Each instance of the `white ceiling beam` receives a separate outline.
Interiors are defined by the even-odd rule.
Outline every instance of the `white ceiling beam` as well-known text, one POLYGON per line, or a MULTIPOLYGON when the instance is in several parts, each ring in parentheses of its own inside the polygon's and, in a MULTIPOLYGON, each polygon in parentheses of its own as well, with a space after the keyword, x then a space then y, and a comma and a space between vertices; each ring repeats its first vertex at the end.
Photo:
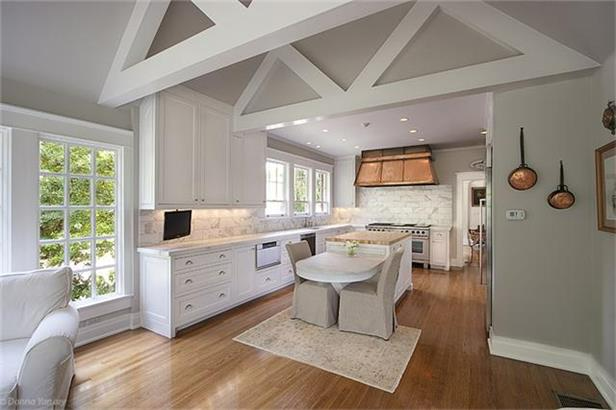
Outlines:
POLYGON ((438 8, 438 3, 434 2, 419 1, 409 11, 360 73, 349 88, 349 90, 371 87, 379 78, 382 74, 390 65, 397 56, 438 8))
MULTIPOLYGON (((399 4, 400 0, 374 1, 351 0, 303 1, 275 1, 255 0, 245 12, 238 15, 233 22, 226 24, 218 24, 179 43, 145 60, 123 69, 117 65, 112 68, 99 98, 99 103, 112 106, 119 106, 136 100, 142 97, 257 55, 280 47, 309 36, 366 16, 399 4)), ((145 3, 155 3, 159 0, 149 0, 145 3)), ((128 42, 133 36, 125 36, 128 42)), ((122 43, 120 47, 131 47, 122 43)), ((126 30, 134 30, 131 26, 126 30)))
POLYGON ((247 8, 240 3, 239 0, 192 0, 193 4, 196 6, 216 24, 233 24, 234 20, 236 20, 239 15, 247 12, 247 8))
POLYGON ((291 125, 295 120, 321 118, 358 112, 451 94, 486 91, 496 86, 598 67, 597 62, 525 25, 484 2, 441 2, 432 4, 495 41, 519 51, 521 55, 489 62, 458 68, 376 86, 371 86, 388 66, 387 61, 392 62, 398 54, 391 52, 396 48, 399 53, 426 20, 434 11, 434 7, 422 6, 421 2, 412 7, 422 7, 422 14, 417 14, 411 29, 406 31, 406 38, 397 32, 389 46, 378 51, 382 53, 380 58, 371 60, 372 66, 364 75, 362 81, 344 93, 258 112, 235 116, 234 123, 236 131, 260 129, 272 124, 291 125))
POLYGON ((250 101, 256 93, 278 59, 277 54, 273 51, 267 54, 251 78, 249 82, 242 92, 234 107, 234 112, 236 116, 241 115, 250 101))

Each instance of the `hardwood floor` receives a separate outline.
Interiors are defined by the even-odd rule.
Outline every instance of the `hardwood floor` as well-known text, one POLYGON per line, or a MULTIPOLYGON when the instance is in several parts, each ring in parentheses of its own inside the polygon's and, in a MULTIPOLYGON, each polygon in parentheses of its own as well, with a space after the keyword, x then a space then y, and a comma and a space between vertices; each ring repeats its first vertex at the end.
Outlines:
POLYGON ((476 266, 462 271, 445 272, 417 269, 413 272, 415 289, 398 304, 398 319, 401 324, 422 329, 421 338, 397 390, 391 394, 339 376, 232 341, 234 336, 289 306, 292 293, 290 287, 232 310, 184 331, 172 341, 144 330, 126 332, 80 348, 76 352, 76 375, 69 399, 69 406, 86 408, 211 408, 444 408, 558 408, 554 391, 600 400, 599 394, 587 376, 497 357, 489 356, 484 327, 485 288, 480 285, 476 266))

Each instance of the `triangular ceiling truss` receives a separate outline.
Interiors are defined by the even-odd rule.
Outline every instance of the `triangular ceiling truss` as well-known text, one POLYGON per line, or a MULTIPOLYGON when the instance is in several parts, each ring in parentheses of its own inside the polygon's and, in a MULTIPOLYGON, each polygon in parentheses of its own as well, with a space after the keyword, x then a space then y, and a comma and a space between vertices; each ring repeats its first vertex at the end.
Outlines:
POLYGON ((341 88, 291 45, 273 51, 268 54, 235 106, 235 130, 240 131, 292 124, 297 121, 337 115, 442 95, 489 88, 498 85, 586 69, 598 66, 597 62, 542 34, 483 2, 447 2, 419 1, 411 8, 346 91, 341 88), (263 92, 260 86, 277 59, 282 60, 322 97, 320 98, 259 111, 245 112, 246 106, 258 91, 263 92), (456 48, 447 51, 447 39, 443 35, 451 37, 456 48), (439 44, 443 45, 440 50, 430 50, 425 44, 439 44), (459 53, 458 57, 437 55, 446 51, 459 53), (423 67, 414 63, 420 57, 423 67))

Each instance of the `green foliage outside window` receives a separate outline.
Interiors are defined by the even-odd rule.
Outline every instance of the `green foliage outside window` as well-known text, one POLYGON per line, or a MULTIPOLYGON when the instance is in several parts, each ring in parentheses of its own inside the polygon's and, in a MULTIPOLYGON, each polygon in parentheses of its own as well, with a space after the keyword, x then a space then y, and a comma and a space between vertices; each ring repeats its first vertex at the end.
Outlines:
POLYGON ((84 146, 44 140, 40 142, 40 188, 40 237, 41 241, 52 240, 63 242, 40 243, 39 254, 40 266, 46 268, 58 267, 69 264, 76 271, 73 278, 72 300, 92 298, 93 294, 93 278, 97 296, 114 293, 116 289, 116 277, 115 240, 99 238, 115 236, 115 212, 114 208, 116 201, 116 153, 111 150, 99 150, 84 146), (68 201, 65 205, 65 188, 68 201), (92 208, 93 205, 104 208, 92 208), (67 246, 68 255, 64 254, 67 246))

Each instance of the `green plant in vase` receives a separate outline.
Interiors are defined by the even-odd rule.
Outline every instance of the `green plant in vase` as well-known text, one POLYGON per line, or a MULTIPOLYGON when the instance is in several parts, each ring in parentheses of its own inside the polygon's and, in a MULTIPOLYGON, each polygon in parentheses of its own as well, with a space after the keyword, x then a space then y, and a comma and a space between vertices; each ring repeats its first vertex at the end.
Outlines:
POLYGON ((356 255, 359 248, 359 242, 357 241, 346 241, 345 244, 348 256, 354 256, 356 255))

